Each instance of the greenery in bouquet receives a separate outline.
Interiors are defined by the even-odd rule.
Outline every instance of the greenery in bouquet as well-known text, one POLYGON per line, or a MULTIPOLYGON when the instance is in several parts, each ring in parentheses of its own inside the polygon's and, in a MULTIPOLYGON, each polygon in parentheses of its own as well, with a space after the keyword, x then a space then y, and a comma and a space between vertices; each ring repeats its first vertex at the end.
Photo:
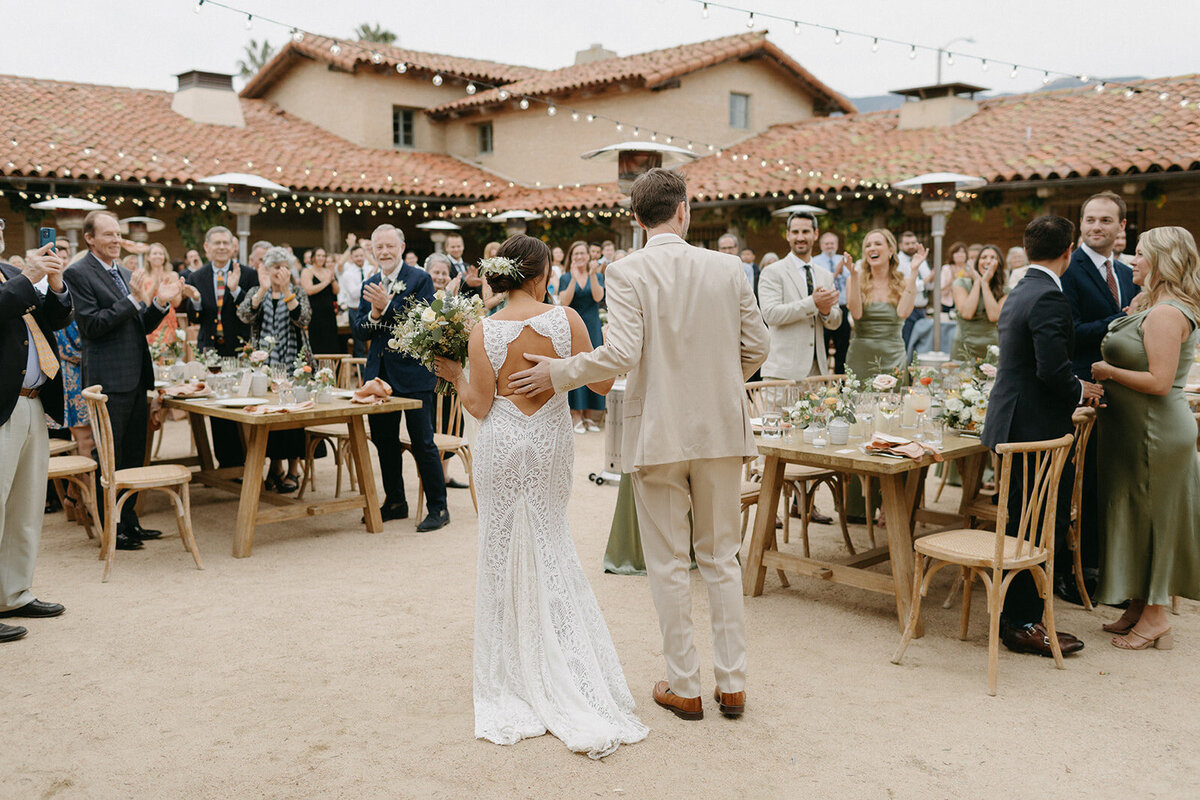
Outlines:
POLYGON ((813 393, 807 393, 802 395, 796 404, 791 409, 787 410, 787 418, 800 429, 805 428, 814 422, 823 409, 823 396, 813 393))
POLYGON ((941 410, 935 417, 950 428, 974 432, 981 431, 985 422, 988 400, 988 394, 978 379, 971 379, 947 391, 942 399, 941 410))
POLYGON ((155 364, 172 364, 182 359, 187 336, 186 330, 178 328, 171 333, 163 329, 149 346, 150 355, 155 364))
POLYGON ((307 346, 302 346, 299 351, 293 363, 292 376, 295 381, 300 384, 304 384, 311 383, 314 370, 311 356, 310 356, 307 346))
POLYGON ((255 369, 265 368, 276 341, 273 336, 266 336, 259 342, 252 340, 245 340, 238 352, 238 357, 241 365, 255 369))
MULTIPOLYGON (((389 349, 403 353, 415 359, 432 372, 436 356, 466 364, 470 335, 475 325, 484 315, 483 301, 478 296, 449 295, 443 290, 438 290, 431 301, 411 301, 400 316, 399 320, 393 327, 387 345, 389 349)), ((440 395, 454 390, 452 384, 439 377, 435 388, 440 395)))
POLYGON ((336 377, 332 368, 326 367, 322 367, 316 371, 313 377, 313 384, 320 390, 325 390, 332 389, 336 383, 336 377))

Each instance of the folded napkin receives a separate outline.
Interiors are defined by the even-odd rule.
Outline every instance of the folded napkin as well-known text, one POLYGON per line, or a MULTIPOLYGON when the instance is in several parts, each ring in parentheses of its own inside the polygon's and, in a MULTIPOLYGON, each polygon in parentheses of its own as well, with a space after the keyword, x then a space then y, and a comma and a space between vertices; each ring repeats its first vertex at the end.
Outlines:
POLYGON ((392 396, 393 390, 388 383, 378 377, 367 382, 353 394, 350 402, 361 404, 376 404, 384 402, 392 396))
POLYGON ((202 380, 193 380, 159 389, 161 393, 169 397, 178 399, 209 396, 213 393, 211 388, 202 380))
POLYGON ((274 413, 284 413, 304 411, 314 408, 316 404, 313 400, 308 400, 303 402, 290 405, 270 404, 263 404, 248 406, 243 409, 244 412, 256 415, 262 415, 274 413))
POLYGON ((906 457, 911 459, 918 460, 928 453, 935 461, 940 462, 944 460, 939 450, 931 445, 881 433, 877 433, 864 447, 867 453, 882 453, 906 457))

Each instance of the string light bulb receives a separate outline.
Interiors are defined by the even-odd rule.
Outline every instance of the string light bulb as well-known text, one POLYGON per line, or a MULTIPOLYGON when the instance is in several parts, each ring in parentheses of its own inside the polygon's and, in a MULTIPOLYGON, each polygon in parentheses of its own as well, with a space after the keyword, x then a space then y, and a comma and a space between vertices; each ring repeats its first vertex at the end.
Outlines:
POLYGON ((527 110, 529 107, 529 102, 528 98, 523 97, 520 101, 519 106, 522 110, 527 110))
POLYGON ((377 64, 381 63, 383 59, 382 54, 377 51, 372 51, 371 55, 371 59, 373 63, 377 64))
POLYGON ((702 4, 702 18, 708 19, 710 15, 708 4, 707 2, 702 4))
POLYGON ((330 47, 330 51, 332 55, 336 56, 340 54, 341 50, 340 45, 335 41, 330 47))
POLYGON ((876 36, 873 40, 871 50, 873 53, 878 51, 879 45, 879 41, 876 36))
POLYGON ((246 14, 246 20, 244 26, 246 30, 251 30, 253 25, 253 18, 251 14, 246 14))
POLYGON ((399 74, 406 74, 408 67, 405 62, 401 62, 396 65, 396 72, 399 74))
POLYGON ((754 24, 754 12, 750 11, 747 18, 746 23, 746 28, 753 28, 754 24))
POLYGON ((572 121, 579 121, 580 117, 580 113, 576 111, 571 114, 572 121))
POLYGON ((441 86, 443 83, 443 77, 439 74, 435 74, 431 81, 434 86, 441 86))
POLYGON ((1048 71, 1045 71, 1042 80, 1042 85, 1048 85, 1050 81, 1050 76, 1048 71))
POLYGON ((509 92, 504 89, 500 89, 498 95, 499 99, 502 101, 506 101, 509 97, 509 92))
POLYGON ((916 58, 917 52, 915 44, 910 47, 909 59, 912 60, 916 58))
POLYGON ((988 63, 986 59, 982 59, 981 62, 981 67, 984 72, 988 71, 988 63))
POLYGON ((834 43, 840 45, 842 40, 840 30, 835 29, 834 43))
POLYGON ((1018 72, 1018 66, 1014 64, 1011 70, 1009 75, 1010 79, 1016 79, 1018 72))
POLYGON ((953 52, 947 52, 947 66, 954 66, 954 56, 953 52))
POLYGON ((469 95, 473 95, 476 93, 477 89, 473 82, 468 84, 465 91, 469 95))
POLYGON ((199 14, 203 5, 204 0, 197 0, 193 10, 195 14, 199 14))
POLYGON ((557 114, 557 108, 553 105, 549 105, 547 109, 547 114, 552 117, 557 114))
POLYGON ((795 21, 793 25, 793 34, 799 36, 801 33, 801 25, 799 21, 795 21))

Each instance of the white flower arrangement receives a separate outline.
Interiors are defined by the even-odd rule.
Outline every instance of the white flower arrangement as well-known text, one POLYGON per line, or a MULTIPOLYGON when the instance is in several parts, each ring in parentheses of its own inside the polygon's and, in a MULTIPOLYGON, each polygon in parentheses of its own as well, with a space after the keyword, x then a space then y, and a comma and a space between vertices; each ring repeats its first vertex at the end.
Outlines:
POLYGON ((887 374, 880 374, 875 376, 872 382, 872 387, 877 391, 884 392, 889 391, 895 388, 897 384, 897 380, 895 376, 887 374))
POLYGON ((251 352, 248 358, 251 364, 257 365, 266 362, 270 356, 268 350, 258 349, 251 352))
POLYGON ((509 258, 499 256, 482 260, 478 267, 479 274, 485 277, 504 276, 512 278, 518 281, 522 279, 522 266, 509 258))
POLYGON ((326 389, 331 388, 335 385, 336 379, 333 370, 328 367, 324 367, 316 371, 314 378, 314 382, 319 386, 326 389))
POLYGON ((941 410, 936 417, 949 427, 974 433, 978 433, 985 423, 988 403, 988 394, 976 379, 963 384, 960 388, 949 391, 942 403, 941 410))

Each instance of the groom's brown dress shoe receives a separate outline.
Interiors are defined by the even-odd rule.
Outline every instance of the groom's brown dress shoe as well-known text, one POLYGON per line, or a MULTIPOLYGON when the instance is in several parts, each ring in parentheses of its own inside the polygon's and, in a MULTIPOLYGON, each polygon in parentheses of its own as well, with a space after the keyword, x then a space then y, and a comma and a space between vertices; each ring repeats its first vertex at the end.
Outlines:
MULTIPOLYGON (((1026 626, 1002 624, 1001 636, 1003 644, 1012 652, 1034 654, 1046 657, 1053 657, 1047 630, 1041 622, 1026 626)), ((1057 635, 1061 651, 1064 656, 1078 652, 1084 648, 1084 643, 1071 634, 1059 631, 1057 635)))
POLYGON ((656 683, 653 688, 653 699, 659 705, 671 711, 679 717, 686 720, 699 720, 703 718, 702 701, 700 697, 690 698, 685 698, 674 694, 669 687, 669 682, 664 680, 656 683))
POLYGON ((714 698, 718 703, 720 711, 727 718, 737 718, 743 715, 745 706, 745 692, 725 693, 720 691, 719 687, 714 689, 714 698))

